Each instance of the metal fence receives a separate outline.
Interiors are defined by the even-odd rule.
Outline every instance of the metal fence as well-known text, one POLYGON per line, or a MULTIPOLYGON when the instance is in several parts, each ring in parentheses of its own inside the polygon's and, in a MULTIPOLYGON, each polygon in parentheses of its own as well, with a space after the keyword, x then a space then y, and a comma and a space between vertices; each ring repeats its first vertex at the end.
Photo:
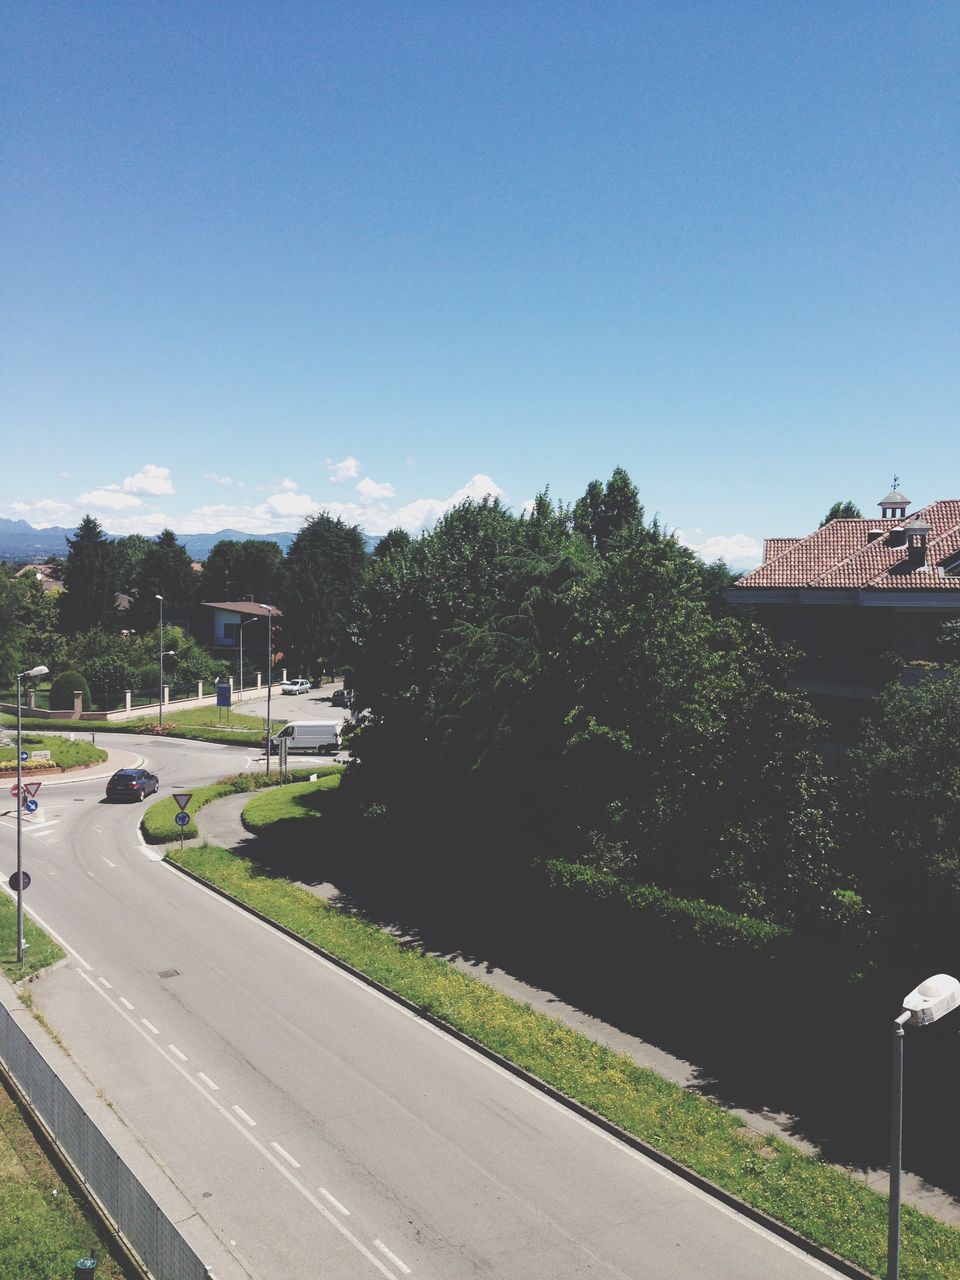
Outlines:
POLYGON ((116 1226, 156 1280, 205 1280, 211 1273, 125 1163, 33 1045, 6 1008, 0 1004, 0 1059, 116 1226))

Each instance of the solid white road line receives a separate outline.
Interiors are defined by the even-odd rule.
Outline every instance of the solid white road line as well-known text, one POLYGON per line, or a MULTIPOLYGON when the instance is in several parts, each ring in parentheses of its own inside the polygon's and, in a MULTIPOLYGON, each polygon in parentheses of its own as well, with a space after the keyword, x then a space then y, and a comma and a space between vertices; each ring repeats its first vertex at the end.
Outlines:
POLYGON ((237 1118, 209 1092, 203 1089, 187 1070, 172 1059, 156 1041, 150 1039, 130 1017, 115 1003, 111 997, 82 972, 78 971, 79 976, 107 1003, 148 1043, 203 1097, 227 1119, 234 1127, 301 1195, 329 1223, 361 1253, 386 1280, 397 1280, 396 1274, 387 1268, 375 1254, 304 1186, 237 1118))
POLYGON ((158 862, 163 862, 163 855, 150 848, 143 839, 140 829, 138 824, 136 831, 137 838, 141 847, 141 852, 150 860, 158 862))
POLYGON ((350 1211, 334 1197, 323 1187, 318 1187, 319 1193, 341 1213, 345 1216, 350 1216, 350 1211))
POLYGON ((179 1048, 171 1043, 168 1047, 180 1060, 184 1062, 188 1060, 187 1055, 182 1052, 179 1048))
MULTIPOLYGON (((24 912, 87 970, 92 970, 93 966, 88 962, 39 916, 31 909, 24 905, 24 912)), ((15 900, 17 896, 14 890, 10 890, 6 876, 0 876, 0 885, 9 896, 15 900)))
POLYGON ((145 1027, 146 1026, 149 1031, 155 1035, 159 1035, 158 1029, 150 1022, 146 1018, 141 1018, 141 1021, 145 1027))
POLYGON ((232 1110, 251 1127, 256 1127, 256 1122, 238 1105, 234 1103, 232 1110))
POLYGON ((301 1168, 300 1164, 279 1144, 274 1141, 269 1144, 294 1168, 301 1168))
POLYGON ((375 1239, 373 1243, 377 1247, 382 1251, 387 1258, 405 1274, 411 1274, 411 1269, 400 1259, 379 1239, 375 1239))

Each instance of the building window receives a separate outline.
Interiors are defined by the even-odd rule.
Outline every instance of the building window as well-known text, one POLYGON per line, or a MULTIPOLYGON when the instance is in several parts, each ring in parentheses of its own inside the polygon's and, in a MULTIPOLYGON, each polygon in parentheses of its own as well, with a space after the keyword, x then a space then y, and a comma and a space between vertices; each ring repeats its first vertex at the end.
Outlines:
POLYGON ((236 645, 239 640, 240 624, 236 623, 229 623, 225 622, 223 625, 223 637, 225 642, 236 645))

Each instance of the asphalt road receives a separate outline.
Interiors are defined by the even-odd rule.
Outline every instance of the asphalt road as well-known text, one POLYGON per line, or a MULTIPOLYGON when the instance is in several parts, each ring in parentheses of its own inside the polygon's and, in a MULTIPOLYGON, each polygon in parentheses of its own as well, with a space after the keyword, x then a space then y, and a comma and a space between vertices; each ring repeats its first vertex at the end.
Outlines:
MULTIPOLYGON (((233 1252, 239 1274, 275 1280, 370 1277, 523 1280, 596 1276, 651 1280, 801 1280, 835 1274, 673 1176, 436 1029, 166 866, 137 837, 140 807, 104 804, 103 779, 44 785, 42 820, 24 836, 24 864, 33 876, 26 907, 69 949, 69 960, 31 985, 35 1002, 121 1118, 233 1252)), ((169 740, 112 738, 109 745, 139 755, 162 779, 161 795, 192 788, 247 764, 243 749, 169 740)), ((0 815, 0 870, 5 878, 15 867, 14 817, 0 815)))

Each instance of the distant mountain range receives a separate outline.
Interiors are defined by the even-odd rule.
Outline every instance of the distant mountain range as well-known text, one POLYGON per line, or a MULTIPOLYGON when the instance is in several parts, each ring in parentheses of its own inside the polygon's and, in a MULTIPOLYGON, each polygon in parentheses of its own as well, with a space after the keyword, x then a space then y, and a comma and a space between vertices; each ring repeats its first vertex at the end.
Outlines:
MULTIPOLYGON (((20 561, 38 562, 55 555, 65 557, 68 551, 66 538, 74 536, 75 530, 57 526, 37 529, 24 520, 11 520, 0 517, 0 560, 10 562, 20 561)), ((232 529, 224 529, 213 533, 176 535, 194 561, 204 561, 217 541, 236 540, 275 541, 285 554, 295 536, 294 532, 279 532, 271 534, 248 533, 232 529)), ((363 534, 366 547, 370 552, 380 539, 363 534)), ((105 532, 108 538, 122 537, 105 532)))

